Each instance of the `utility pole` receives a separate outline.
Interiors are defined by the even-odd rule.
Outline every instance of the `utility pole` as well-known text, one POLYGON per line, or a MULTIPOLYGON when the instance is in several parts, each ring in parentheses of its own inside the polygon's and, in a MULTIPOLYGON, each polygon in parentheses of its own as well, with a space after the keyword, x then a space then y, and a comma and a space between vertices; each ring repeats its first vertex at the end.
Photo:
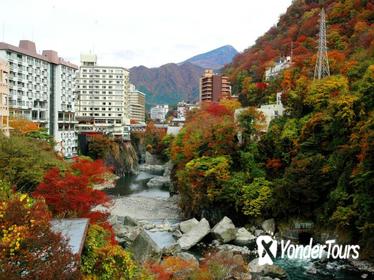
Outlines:
POLYGON ((330 71, 327 52, 326 28, 326 17, 324 8, 322 8, 320 16, 320 23, 319 40, 317 57, 314 74, 314 79, 321 79, 325 77, 330 76, 330 71))

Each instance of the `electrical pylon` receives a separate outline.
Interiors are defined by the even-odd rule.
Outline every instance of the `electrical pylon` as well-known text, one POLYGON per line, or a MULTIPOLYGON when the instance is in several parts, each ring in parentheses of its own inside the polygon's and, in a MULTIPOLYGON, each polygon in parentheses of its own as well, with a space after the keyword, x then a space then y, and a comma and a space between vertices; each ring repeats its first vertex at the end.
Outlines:
POLYGON ((326 16, 324 8, 322 8, 320 16, 320 24, 319 39, 319 43, 317 57, 314 74, 314 79, 321 79, 325 77, 330 76, 330 72, 328 59, 327 50, 326 29, 326 16))

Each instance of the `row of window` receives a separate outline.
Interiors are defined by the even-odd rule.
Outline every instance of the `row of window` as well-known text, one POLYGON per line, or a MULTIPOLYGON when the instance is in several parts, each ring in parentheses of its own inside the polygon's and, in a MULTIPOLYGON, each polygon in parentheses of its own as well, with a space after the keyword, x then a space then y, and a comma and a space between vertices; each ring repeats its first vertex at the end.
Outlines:
MULTIPOLYGON (((102 84, 106 84, 108 81, 108 84, 112 84, 113 83, 114 85, 114 81, 110 80, 109 81, 103 80, 81 80, 80 83, 91 83, 102 84)), ((118 80, 117 79, 116 84, 122 84, 123 82, 122 80, 118 80)))
POLYGON ((118 73, 123 74, 124 70, 120 69, 111 69, 95 68, 83 68, 81 69, 83 73, 118 73))
POLYGON ((87 86, 83 85, 83 86, 78 85, 77 87, 78 89, 80 88, 85 89, 89 88, 87 89, 108 89, 106 88, 111 89, 123 89, 123 87, 121 86, 108 86, 108 87, 104 85, 100 86, 96 85, 97 86, 87 86))
MULTIPOLYGON (((83 111, 112 111, 113 108, 113 111, 117 111, 121 111, 121 108, 117 108, 114 110, 114 108, 96 107, 85 107, 84 106, 83 111)), ((118 114, 118 116, 120 116, 123 114, 118 114)))

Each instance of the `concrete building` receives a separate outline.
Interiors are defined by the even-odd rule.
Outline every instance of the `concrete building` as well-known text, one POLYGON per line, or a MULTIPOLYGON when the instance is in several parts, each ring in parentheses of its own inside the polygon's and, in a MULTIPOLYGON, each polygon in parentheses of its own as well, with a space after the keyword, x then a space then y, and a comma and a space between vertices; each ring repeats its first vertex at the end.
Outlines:
POLYGON ((129 114, 130 120, 132 120, 138 123, 145 123, 145 93, 142 92, 136 89, 135 85, 131 84, 130 83, 129 98, 129 114))
POLYGON ((165 122, 166 118, 166 116, 169 110, 169 106, 167 105, 157 105, 154 107, 152 107, 150 111, 151 119, 160 122, 165 122))
POLYGON ((287 56, 286 58, 282 58, 273 66, 266 69, 265 74, 265 79, 268 80, 275 77, 279 75, 280 72, 290 67, 292 61, 291 60, 291 56, 287 56))
POLYGON ((219 102, 222 98, 231 98, 231 85, 227 77, 222 75, 215 74, 212 69, 206 69, 204 73, 200 79, 200 102, 210 101, 211 102, 219 102))
MULTIPOLYGON (((283 115, 285 111, 285 109, 281 101, 282 92, 278 92, 276 96, 276 103, 274 104, 261 105, 260 108, 257 108, 258 111, 262 112, 263 116, 264 116, 264 120, 259 122, 258 124, 261 132, 266 132, 268 129, 270 122, 274 119, 278 117, 283 115)), ((234 117, 236 121, 238 120, 241 113, 249 109, 248 108, 248 107, 244 108, 240 108, 235 110, 234 117)), ((242 143, 242 134, 239 130, 238 135, 239 143, 242 143)))
POLYGON ((52 50, 46 50, 39 54, 37 53, 35 43, 27 40, 21 40, 18 47, 5 43, 0 43, 0 57, 9 63, 9 112, 10 116, 22 117, 38 123, 39 127, 44 128, 53 136, 57 144, 55 149, 66 157, 71 157, 75 155, 77 151, 77 136, 75 132, 74 91, 74 79, 77 66, 60 58, 56 52, 52 50))
POLYGON ((4 60, 0 60, 0 131, 7 136, 9 136, 9 114, 8 93, 9 89, 8 86, 8 78, 9 68, 8 63, 4 60))
POLYGON ((177 107, 177 119, 185 119, 188 111, 189 112, 191 110, 199 107, 198 104, 191 104, 184 101, 180 101, 182 102, 178 102, 177 107))
POLYGON ((270 123, 274 118, 281 116, 284 114, 285 109, 281 101, 282 92, 278 92, 276 96, 276 103, 274 104, 261 105, 259 109, 258 110, 262 112, 264 114, 265 118, 265 126, 266 130, 267 130, 270 123))
POLYGON ((77 74, 76 80, 77 102, 77 119, 79 123, 77 126, 79 132, 92 133, 101 133, 110 135, 117 138, 129 139, 130 135, 129 96, 129 74, 128 70, 122 67, 106 66, 101 66, 97 65, 97 56, 93 54, 81 54, 81 65, 77 74))

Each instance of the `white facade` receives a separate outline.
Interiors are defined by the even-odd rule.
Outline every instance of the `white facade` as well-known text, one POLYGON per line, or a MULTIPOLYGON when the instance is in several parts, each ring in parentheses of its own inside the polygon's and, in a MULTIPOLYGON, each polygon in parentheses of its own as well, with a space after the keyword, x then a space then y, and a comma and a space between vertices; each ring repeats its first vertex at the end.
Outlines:
POLYGON ((71 157, 77 154, 77 137, 73 121, 60 132, 58 123, 61 123, 57 118, 60 113, 65 114, 71 114, 70 119, 74 120, 74 75, 78 67, 58 57, 57 52, 53 51, 43 51, 42 55, 36 52, 36 48, 34 43, 23 39, 18 47, 4 43, 0 43, 0 58, 5 59, 9 64, 9 108, 10 116, 22 117, 37 123, 41 128, 45 128, 49 134, 53 136, 56 143, 56 150, 66 157, 71 157))
POLYGON ((8 63, 4 60, 0 59, 0 133, 7 135, 5 136, 9 136, 9 109, 8 94, 9 90, 8 83, 8 78, 9 68, 8 63))
POLYGON ((287 58, 282 59, 278 62, 272 67, 267 68, 267 69, 265 72, 265 79, 268 80, 271 78, 275 77, 282 71, 290 67, 292 61, 290 56, 285 57, 287 58))
POLYGON ((130 83, 129 98, 129 110, 130 120, 134 120, 137 122, 144 123, 145 121, 145 93, 142 92, 136 89, 135 85, 131 84, 130 83))
POLYGON ((76 70, 62 65, 55 66, 55 88, 54 109, 55 115, 53 119, 53 134, 55 137, 55 141, 59 140, 56 145, 56 149, 62 152, 66 156, 70 157, 77 154, 77 134, 75 130, 75 127, 77 123, 75 116, 75 86, 74 82, 76 70))
POLYGON ((167 105, 156 105, 156 106, 151 108, 150 115, 151 115, 151 119, 156 121, 165 122, 166 118, 166 114, 167 114, 169 110, 169 106, 167 105))
POLYGON ((265 117, 265 121, 266 129, 266 131, 271 121, 272 120, 277 117, 283 115, 285 110, 281 101, 282 92, 278 92, 280 93, 277 93, 276 102, 275 104, 261 105, 259 109, 257 109, 263 113, 265 117))
POLYGON ((129 137, 129 127, 130 122, 129 113, 129 73, 127 69, 121 67, 103 66, 97 66, 96 55, 81 55, 81 65, 77 74, 76 81, 76 88, 78 96, 77 101, 77 118, 79 122, 78 129, 81 132, 98 132, 106 134, 110 134, 116 137, 129 137))
MULTIPOLYGON (((257 108, 258 111, 262 112, 265 118, 263 123, 261 123, 262 128, 263 126, 262 132, 266 132, 268 128, 271 121, 277 117, 284 115, 285 109, 281 101, 282 92, 278 92, 276 96, 276 103, 274 104, 261 105, 260 108, 257 108)), ((234 117, 237 121, 239 117, 242 112, 248 109, 248 107, 246 108, 240 108, 235 110, 234 117)), ((239 142, 243 141, 241 139, 241 133, 238 134, 239 142)))

